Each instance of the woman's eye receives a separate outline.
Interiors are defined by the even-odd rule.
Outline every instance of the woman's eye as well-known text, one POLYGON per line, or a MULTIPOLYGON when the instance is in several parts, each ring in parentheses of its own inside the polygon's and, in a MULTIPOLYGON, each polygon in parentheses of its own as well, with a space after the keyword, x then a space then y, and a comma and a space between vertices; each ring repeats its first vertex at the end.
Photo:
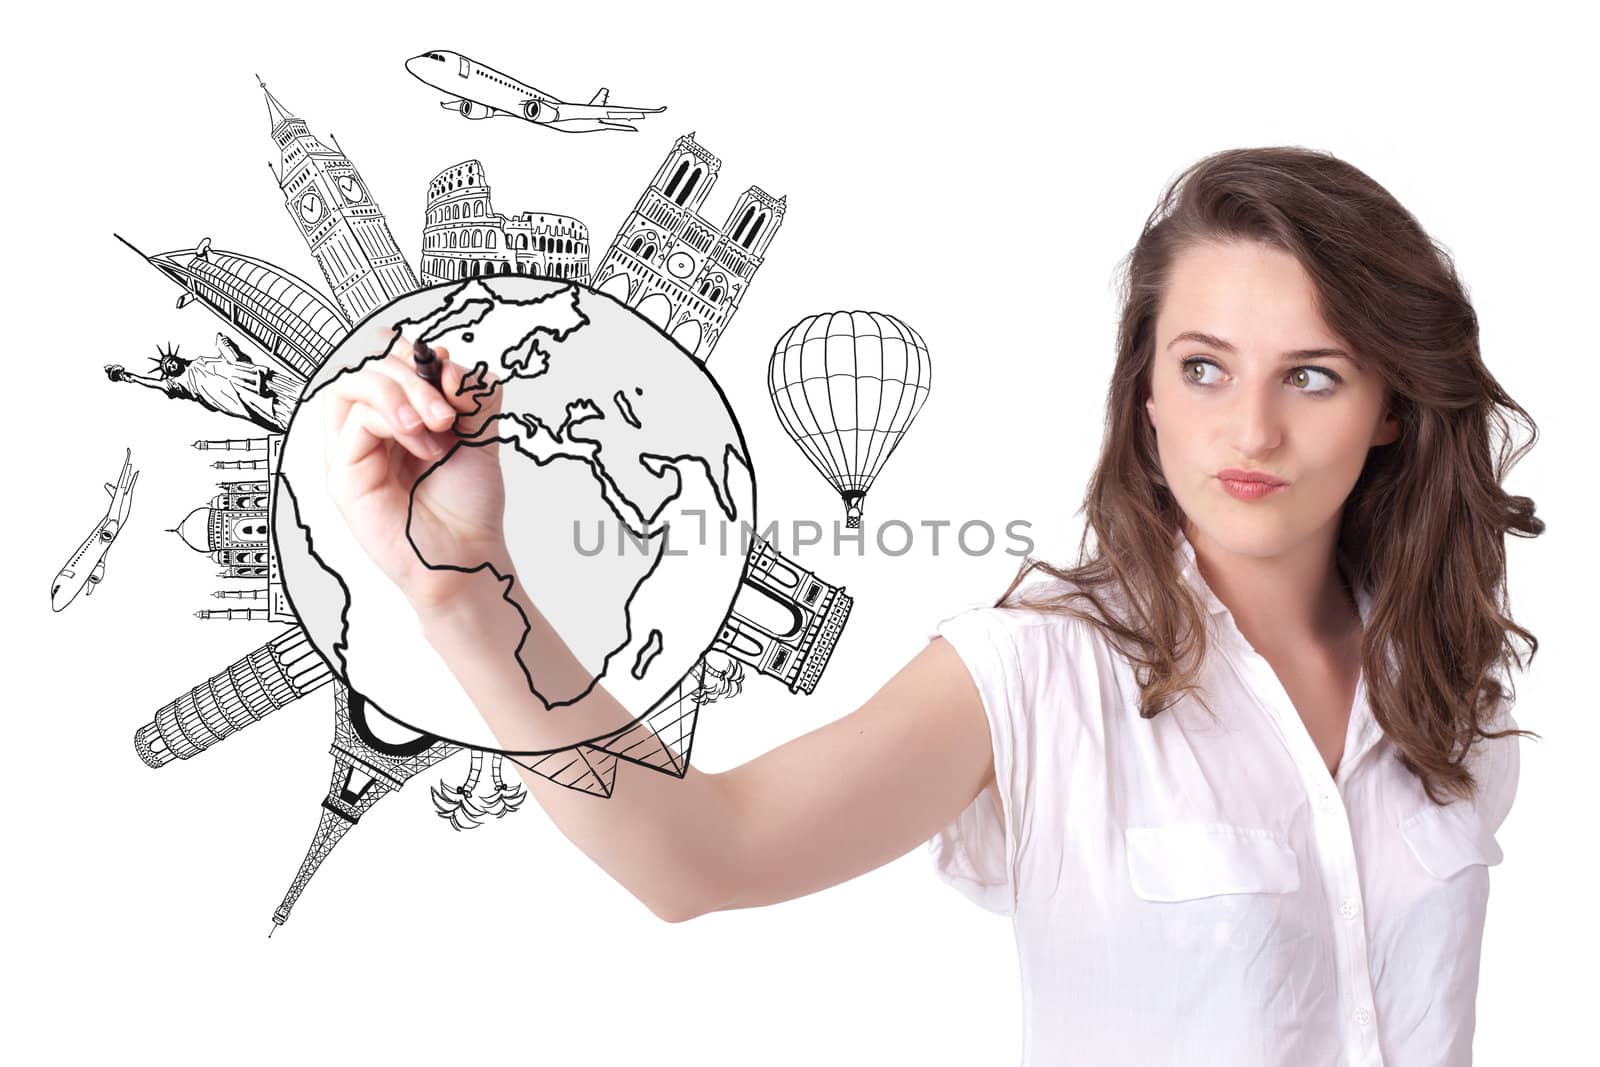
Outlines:
MULTIPOLYGON (((1318 367, 1305 366, 1292 368, 1286 378, 1300 391, 1315 395, 1330 394, 1340 379, 1332 372, 1318 367), (1315 376, 1321 376, 1328 383, 1320 388, 1310 388, 1306 385, 1315 381, 1315 376)), ((1206 386, 1213 385, 1216 379, 1205 377, 1204 368, 1220 369, 1214 361, 1201 357, 1192 357, 1183 361, 1182 370, 1186 380, 1192 384, 1206 386)))
POLYGON ((1215 368, 1216 364, 1206 359, 1192 357, 1183 361, 1182 370, 1187 380, 1195 384, 1211 384, 1203 378, 1203 373, 1198 376, 1194 373, 1196 369, 1208 366, 1215 368))
POLYGON ((1337 376, 1332 373, 1321 368, 1307 366, 1294 368, 1289 372, 1290 379, 1298 386, 1301 381, 1315 381, 1311 376, 1319 375, 1326 379, 1329 384, 1322 388, 1315 389, 1307 388, 1302 391, 1313 393, 1329 393, 1333 391, 1334 384, 1338 382, 1337 376))

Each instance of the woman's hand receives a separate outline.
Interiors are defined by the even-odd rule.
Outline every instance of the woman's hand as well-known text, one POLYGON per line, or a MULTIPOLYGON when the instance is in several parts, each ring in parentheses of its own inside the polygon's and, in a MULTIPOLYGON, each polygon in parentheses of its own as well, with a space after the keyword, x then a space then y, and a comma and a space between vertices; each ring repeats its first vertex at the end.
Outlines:
POLYGON ((411 344, 397 336, 383 358, 369 360, 357 371, 341 375, 329 388, 326 428, 327 486, 359 543, 421 614, 439 609, 471 583, 470 575, 440 566, 471 566, 487 561, 505 572, 508 558, 503 529, 505 497, 497 444, 466 446, 457 434, 469 435, 500 410, 500 390, 462 389, 463 371, 443 347, 435 350, 442 367, 440 389, 419 377, 409 356, 411 344))

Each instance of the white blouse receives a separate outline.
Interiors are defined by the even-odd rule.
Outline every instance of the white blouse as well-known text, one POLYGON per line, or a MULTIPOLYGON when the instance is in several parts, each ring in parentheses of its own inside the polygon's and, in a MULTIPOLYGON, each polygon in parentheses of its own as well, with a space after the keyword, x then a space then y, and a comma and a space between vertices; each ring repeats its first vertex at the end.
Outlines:
MULTIPOLYGON (((1271 666, 1245 639, 1202 578, 1189 540, 1177 535, 1184 575, 1210 609, 1210 650, 1200 678, 1218 722, 1188 693, 1153 720, 1140 719, 1132 667, 1091 626, 1071 617, 1022 609, 968 608, 937 625, 974 677, 989 720, 1002 821, 988 789, 928 843, 937 874, 987 910, 1012 916, 1021 967, 1025 1067, 1053 1065, 1357 1065, 1470 1064, 1489 867, 1503 859, 1494 835, 1510 808, 1519 776, 1518 737, 1479 741, 1468 756, 1481 788, 1477 801, 1434 806, 1378 727, 1367 703, 1364 675, 1358 684, 1336 777, 1326 764, 1271 666)), ((1504 700, 1491 730, 1516 725, 1504 700)), ((1370 616, 1370 594, 1357 596, 1363 626, 1370 616)))

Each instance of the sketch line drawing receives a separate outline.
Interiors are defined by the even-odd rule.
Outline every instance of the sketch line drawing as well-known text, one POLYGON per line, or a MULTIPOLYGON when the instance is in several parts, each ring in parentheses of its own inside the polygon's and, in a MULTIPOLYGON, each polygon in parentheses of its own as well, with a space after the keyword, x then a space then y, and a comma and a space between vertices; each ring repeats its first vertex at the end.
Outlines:
POLYGON ((589 744, 582 744, 536 757, 507 754, 506 758, 564 787, 606 798, 611 796, 614 788, 616 756, 589 744))
POLYGON ((672 692, 638 722, 612 736, 592 742, 592 747, 616 757, 682 778, 687 773, 698 712, 705 705, 739 695, 745 677, 742 663, 716 650, 709 650, 672 692))
POLYGON ((216 334, 217 355, 186 358, 179 354, 177 345, 158 348, 155 375, 140 375, 114 363, 103 368, 111 382, 131 382, 163 393, 170 398, 192 400, 213 411, 250 421, 266 430, 280 433, 285 430, 305 380, 301 375, 257 363, 224 334, 216 334))
POLYGON ((103 486, 109 498, 107 511, 52 581, 51 604, 53 612, 61 612, 82 592, 86 597, 92 595, 96 587, 104 580, 108 553, 127 521, 131 508, 131 495, 139 473, 131 468, 131 449, 126 449, 124 462, 115 483, 106 482, 103 486))
POLYGON ((503 769, 505 759, 502 753, 490 753, 491 784, 489 793, 480 800, 480 805, 487 813, 492 814, 497 818, 519 809, 527 797, 527 789, 519 782, 507 782, 504 776, 503 769))
MULTIPOLYGON (((740 694, 748 667, 780 679, 794 692, 812 692, 849 615, 851 598, 760 542, 729 575, 739 579, 718 636, 650 713, 617 732, 547 753, 511 755, 466 745, 412 728, 357 693, 315 644, 291 604, 279 570, 275 502, 288 483, 278 467, 286 431, 313 378, 358 321, 419 287, 367 185, 334 136, 329 148, 279 102, 258 76, 280 160, 270 168, 286 207, 324 276, 328 294, 282 267, 201 241, 195 247, 147 256, 118 233, 116 237, 180 288, 176 308, 200 303, 223 323, 214 354, 192 358, 170 342, 158 349, 155 374, 108 367, 108 375, 250 422, 268 435, 195 441, 225 475, 215 495, 172 528, 187 545, 216 562, 227 585, 211 593, 220 606, 195 613, 203 618, 265 620, 288 625, 271 638, 157 710, 134 734, 135 753, 151 769, 198 756, 222 739, 331 683, 335 725, 332 775, 312 841, 272 920, 276 931, 338 842, 372 805, 422 771, 467 748, 472 758, 464 783, 434 787, 435 809, 459 831, 519 809, 527 799, 525 786, 503 774, 507 759, 568 787, 609 797, 619 759, 680 776, 687 772, 699 708, 740 694)), ((698 215, 721 164, 689 135, 678 140, 607 252, 609 290, 702 363, 718 343, 784 217, 787 202, 751 185, 740 197, 720 231, 698 215)), ((589 283, 589 230, 575 218, 547 213, 495 214, 480 160, 470 159, 438 172, 429 188, 420 275, 430 283, 458 280, 517 274, 589 283)), ((633 128, 627 122, 664 109, 611 106, 604 88, 584 106, 563 101, 529 89, 512 114, 568 132, 633 128)), ((602 414, 598 402, 607 394, 623 423, 637 431, 647 422, 658 391, 612 389, 568 405, 562 433, 602 414)), ((658 479, 689 459, 699 460, 715 488, 728 480, 730 457, 706 457, 643 453, 638 461, 658 479)), ((536 342, 501 369, 537 374, 550 354, 536 342)), ((646 673, 662 654, 660 632, 631 659, 634 674, 646 673)), ((467 300, 446 325, 474 329, 482 301, 467 300)), ((490 115, 483 100, 457 94, 449 106, 470 117, 490 115)), ((467 78, 500 74, 449 52, 467 78)), ((473 390, 496 388, 481 364, 473 390)), ((529 434, 548 430, 535 422, 522 425, 529 434)))
MULTIPOLYGON (((601 665, 582 689, 569 695, 558 695, 544 691, 530 669, 524 652, 528 639, 534 633, 531 621, 512 592, 516 579, 487 562, 465 565, 433 561, 417 544, 412 535, 416 488, 451 458, 448 453, 419 477, 413 491, 406 529, 406 537, 418 561, 427 569, 469 573, 488 571, 501 589, 501 599, 522 623, 522 635, 515 650, 515 659, 521 670, 528 691, 548 710, 573 705, 587 697, 612 669, 612 661, 633 642, 632 604, 644 587, 654 576, 666 556, 661 551, 654 552, 649 567, 639 574, 620 606, 624 627, 615 644, 604 656, 601 665)), ((523 438, 514 434, 480 434, 463 438, 458 448, 485 447, 493 443, 509 445, 537 467, 568 458, 564 456, 547 457, 529 450, 523 438)), ((648 517, 641 528, 629 527, 630 531, 648 542, 665 542, 666 528, 649 529, 659 513, 670 505, 677 494, 663 495, 656 514, 648 517)), ((630 524, 630 517, 620 503, 625 498, 619 493, 615 499, 609 495, 603 497, 620 523, 630 524)), ((615 485, 600 468, 595 477, 608 485, 615 485)))
POLYGON ((284 436, 280 433, 257 439, 194 442, 199 450, 245 446, 245 450, 261 453, 260 457, 216 463, 248 464, 260 475, 246 480, 227 480, 216 483, 220 491, 206 504, 195 508, 171 529, 189 549, 208 556, 221 567, 217 576, 233 581, 250 583, 248 588, 231 587, 212 593, 216 599, 257 601, 254 606, 201 609, 194 613, 197 618, 212 620, 238 620, 298 623, 283 589, 272 532, 274 500, 273 486, 284 436))
POLYGON ((439 106, 473 120, 509 116, 566 133, 582 133, 608 130, 637 131, 631 123, 664 111, 665 107, 640 108, 609 103, 609 89, 602 88, 585 104, 565 101, 462 54, 447 50, 429 51, 405 60, 405 69, 422 82, 449 95, 439 106))
POLYGON ((482 162, 471 158, 443 170, 430 181, 425 212, 421 274, 424 287, 475 276, 519 274, 588 283, 590 240, 587 225, 569 216, 528 211, 511 217, 494 212, 482 162))
POLYGON ((357 168, 330 134, 335 146, 330 149, 311 134, 304 119, 291 115, 258 77, 268 108, 271 135, 280 151, 279 167, 273 172, 289 214, 323 273, 332 296, 350 323, 360 323, 375 309, 419 288, 417 280, 357 168))
POLYGON ((118 233, 113 236, 184 290, 175 304, 179 309, 198 302, 286 371, 304 380, 312 376, 351 328, 345 316, 303 279, 272 263, 239 253, 213 248, 208 236, 193 248, 147 255, 118 233))
POLYGON ((745 663, 787 685, 791 692, 812 694, 849 618, 854 599, 841 588, 821 580, 811 571, 796 564, 763 539, 756 536, 748 555, 742 584, 731 611, 713 648, 745 663))
POLYGON ((699 212, 717 177, 722 162, 698 143, 692 133, 678 138, 614 238, 595 272, 596 288, 643 314, 693 356, 707 361, 735 314, 787 210, 786 197, 775 198, 754 184, 739 195, 723 227, 714 227, 699 212))
POLYGON ((155 770, 176 760, 193 758, 224 739, 334 680, 331 672, 300 626, 294 625, 160 708, 149 722, 137 728, 134 735, 134 750, 144 763, 155 770))
POLYGON ((468 777, 460 786, 452 786, 442 781, 433 787, 431 793, 437 813, 459 831, 477 827, 489 815, 499 818, 518 809, 526 798, 527 792, 522 783, 508 784, 503 777, 503 754, 471 748, 471 762, 468 777), (492 783, 486 796, 476 795, 481 779, 485 756, 489 757, 492 783))
MULTIPOLYGON (((667 561, 665 515, 690 488, 707 488, 720 515, 731 522, 747 505, 736 499, 734 469, 749 469, 735 423, 706 440, 693 436, 670 439, 690 447, 652 448, 626 431, 641 419, 638 411, 605 434, 606 415, 576 379, 562 384, 569 397, 561 421, 555 409, 532 422, 515 404, 538 403, 538 392, 523 385, 565 375, 582 330, 605 331, 613 321, 642 329, 635 314, 613 320, 619 309, 605 301, 586 314, 578 286, 521 278, 474 278, 412 295, 414 310, 388 317, 401 336, 431 340, 450 333, 495 334, 482 355, 468 358, 475 367, 494 367, 482 388, 511 394, 524 387, 511 408, 471 431, 419 476, 404 531, 416 559, 430 569, 482 576, 506 606, 507 625, 519 632, 514 654, 528 692, 546 708, 577 705, 604 680, 643 681, 662 650, 667 629, 636 617, 636 603, 667 561), (637 561, 612 577, 610 628, 589 649, 588 670, 578 683, 563 677, 559 693, 537 675, 525 654, 532 629, 510 572, 491 560, 432 553, 414 537, 416 493, 442 467, 489 443, 501 446, 501 459, 515 456, 518 477, 557 462, 581 461, 600 490, 599 500, 640 549, 637 561), (643 496, 616 478, 633 470, 634 462, 654 476, 643 496)), ((853 600, 758 539, 728 572, 727 605, 691 658, 674 664, 668 689, 654 688, 648 708, 679 686, 684 673, 711 647, 781 681, 793 692, 812 693, 846 624, 853 600)), ((339 583, 344 595, 325 604, 324 630, 313 629, 342 676, 404 717, 403 692, 384 690, 384 674, 348 661, 348 650, 363 643, 349 631, 355 597, 339 573, 339 562, 310 551, 311 560, 339 583)), ((557 764, 524 763, 583 789, 604 791, 607 766, 597 757, 591 766, 570 757, 557 764)), ((328 365, 307 390, 308 405, 331 383, 383 354, 365 355, 362 348, 348 365, 328 365)), ((471 747, 496 748, 469 733, 455 734, 420 718, 409 724, 471 747)), ((615 374, 632 372, 596 362, 592 353, 582 365, 616 397, 615 374)), ((518 750, 517 756, 551 755, 598 740, 574 735, 542 750, 518 750)), ((681 358, 691 380, 716 388, 701 364, 670 347, 681 358)), ((654 344, 665 345, 667 337, 646 332, 654 344)), ((314 463, 299 473, 315 478, 314 463)))
POLYGON ((839 311, 807 316, 779 338, 770 357, 768 371, 769 393, 781 424, 803 453, 839 494, 846 507, 846 528, 859 528, 865 495, 928 397, 932 370, 925 342, 915 330, 895 316, 869 311, 839 311))
POLYGON ((442 781, 433 786, 431 794, 437 813, 450 822, 453 829, 458 831, 478 827, 487 810, 479 804, 474 795, 482 770, 484 751, 474 748, 471 752, 471 766, 467 779, 459 786, 452 786, 442 781))
POLYGON ((340 682, 334 690, 334 738, 329 750, 334 759, 329 788, 320 805, 319 820, 313 839, 284 897, 274 912, 269 937, 289 919, 290 911, 336 845, 376 803, 421 772, 460 751, 460 746, 409 730, 385 716, 369 716, 366 699, 340 682))

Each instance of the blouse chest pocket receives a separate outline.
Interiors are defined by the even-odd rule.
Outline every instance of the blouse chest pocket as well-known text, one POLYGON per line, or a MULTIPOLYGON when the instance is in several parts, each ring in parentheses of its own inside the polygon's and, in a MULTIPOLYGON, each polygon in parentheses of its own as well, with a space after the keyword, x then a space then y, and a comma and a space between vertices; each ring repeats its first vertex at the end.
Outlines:
POLYGON ((1465 803, 1458 801, 1441 807, 1430 803, 1401 822, 1401 834, 1418 862, 1432 877, 1443 880, 1474 864, 1492 866, 1502 862, 1503 854, 1493 834, 1486 829, 1478 813, 1465 803))
POLYGON ((1298 860, 1285 835, 1273 830, 1222 823, 1186 823, 1124 829, 1125 851, 1134 895, 1149 901, 1181 901, 1227 894, 1296 892, 1300 883, 1298 860))

